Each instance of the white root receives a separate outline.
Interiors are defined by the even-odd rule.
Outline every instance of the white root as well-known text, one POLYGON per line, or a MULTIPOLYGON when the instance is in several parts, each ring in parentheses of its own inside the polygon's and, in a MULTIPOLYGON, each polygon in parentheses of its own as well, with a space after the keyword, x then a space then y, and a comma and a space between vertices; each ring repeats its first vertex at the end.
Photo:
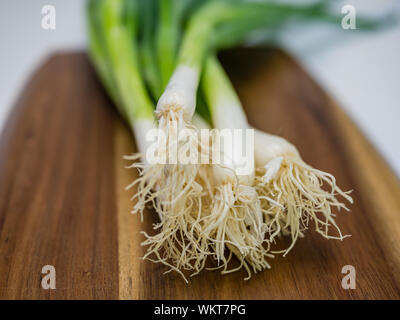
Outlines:
POLYGON ((269 248, 268 241, 265 241, 265 230, 263 226, 263 218, 259 200, 253 187, 243 185, 237 182, 217 184, 214 191, 211 211, 205 216, 203 229, 204 233, 214 250, 214 259, 222 270, 222 274, 233 272, 238 270, 242 267, 249 271, 248 267, 250 267, 256 272, 269 267, 265 257, 271 256, 268 254, 269 248), (227 253, 229 255, 233 252, 241 263, 239 267, 228 271, 231 259, 226 257, 227 253))
MULTIPOLYGON (((155 235, 144 234, 146 238, 142 244, 148 248, 144 257, 154 262, 161 263, 178 272, 186 279, 183 270, 190 271, 192 276, 197 274, 206 267, 207 261, 215 261, 223 274, 233 272, 242 268, 246 268, 248 275, 247 279, 254 273, 270 267, 266 260, 272 256, 269 252, 270 247, 264 236, 265 231, 260 203, 254 188, 240 183, 233 170, 216 164, 210 165, 154 165, 148 166, 136 162, 131 166, 140 169, 140 177, 129 187, 138 186, 138 191, 133 198, 137 200, 133 211, 142 213, 147 203, 151 203, 160 217, 160 222, 154 225, 155 235), (228 170, 231 178, 222 182, 215 176, 216 170, 228 170), (229 266, 233 263, 232 252, 240 262, 239 267, 233 268, 229 266)), ((208 146, 201 145, 202 149, 209 155, 208 146)), ((225 172, 224 177, 230 176, 225 172)), ((136 157, 130 157, 132 161, 136 157)))
MULTIPOLYGON (((249 176, 238 176, 235 170, 235 164, 225 166, 221 164, 214 164, 208 168, 213 178, 212 182, 213 188, 211 206, 203 221, 203 231, 214 251, 213 259, 217 262, 218 268, 222 269, 222 274, 233 272, 243 268, 247 269, 248 275, 248 279, 251 275, 250 269, 256 272, 269 267, 266 258, 271 256, 269 253, 269 243, 265 239, 265 228, 263 224, 263 216, 259 199, 254 187, 250 185, 254 178, 252 174, 249 176), (232 260, 232 252, 239 259, 240 263, 239 267, 233 269, 230 267, 232 260)), ((212 138, 211 142, 216 142, 212 138)))
POLYGON ((144 258, 156 262, 163 263, 173 270, 177 271, 183 276, 182 269, 189 270, 196 273, 200 271, 204 266, 207 255, 211 254, 207 242, 202 236, 201 219, 207 206, 207 197, 211 193, 206 190, 212 185, 207 181, 208 177, 197 163, 182 164, 179 160, 179 152, 185 144, 191 143, 193 148, 198 148, 199 144, 197 140, 197 129, 184 120, 181 112, 176 113, 172 108, 168 113, 162 115, 159 124, 159 128, 164 134, 164 138, 158 140, 157 157, 166 161, 159 163, 151 163, 147 160, 144 152, 124 158, 134 162, 127 168, 137 168, 140 176, 126 188, 128 189, 135 188, 135 193, 132 198, 135 202, 132 213, 140 213, 143 221, 143 211, 150 203, 157 213, 160 219, 159 223, 154 224, 154 235, 143 233, 146 238, 142 244, 148 248, 144 258), (190 139, 183 141, 179 136, 180 130, 186 130, 190 139), (170 152, 177 152, 170 163, 170 152))
MULTIPOLYGON (((173 270, 177 271, 186 279, 181 270, 189 270, 194 273, 200 272, 204 267, 207 256, 212 255, 207 239, 203 237, 202 220, 209 207, 209 191, 207 191, 211 184, 201 168, 195 173, 185 169, 178 165, 156 165, 147 166, 135 161, 131 166, 139 169, 140 177, 127 188, 137 187, 136 194, 131 198, 137 201, 132 212, 142 214, 146 204, 150 203, 159 216, 160 221, 153 226, 154 234, 150 235, 146 232, 142 232, 146 238, 141 245, 148 247, 143 258, 156 262, 164 264, 173 270)), ((133 155, 129 160, 135 160, 133 155)))
POLYGON ((325 172, 315 169, 305 163, 300 157, 295 147, 281 138, 260 132, 256 132, 255 136, 256 144, 261 143, 265 146, 263 150, 256 147, 256 162, 258 167, 256 181, 256 188, 262 203, 264 218, 267 228, 270 241, 281 235, 290 235, 292 240, 290 246, 286 249, 275 253, 282 253, 286 254, 292 249, 298 238, 304 236, 304 231, 308 229, 310 220, 314 222, 316 231, 327 239, 337 239, 342 240, 347 236, 343 234, 334 219, 335 215, 332 210, 349 209, 336 197, 340 196, 351 203, 353 202, 348 192, 343 192, 337 185, 334 176, 325 172), (330 226, 336 230, 337 235, 330 235, 330 226), (257 154, 257 150, 262 150, 263 154, 257 154), (265 152, 271 152, 268 156, 265 152))

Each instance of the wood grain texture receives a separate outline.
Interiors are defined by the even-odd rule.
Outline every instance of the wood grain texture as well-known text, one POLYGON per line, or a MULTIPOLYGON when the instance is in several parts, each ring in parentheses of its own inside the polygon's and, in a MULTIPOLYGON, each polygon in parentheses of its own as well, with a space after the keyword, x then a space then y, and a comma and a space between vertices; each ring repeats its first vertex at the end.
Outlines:
POLYGON ((81 55, 54 56, 35 74, 24 91, 2 136, 0 162, 0 298, 34 298, 69 299, 82 298, 87 299, 118 298, 118 252, 115 179, 113 151, 114 141, 113 133, 117 118, 93 73, 86 58, 81 55), (41 290, 42 269, 43 265, 53 265, 56 269, 56 290, 41 290))
POLYGON ((337 220, 343 232, 353 235, 342 242, 323 239, 311 229, 286 258, 278 257, 270 261, 272 268, 243 281, 244 272, 222 276, 214 271, 206 271, 190 280, 188 286, 176 273, 162 274, 167 270, 164 266, 141 260, 143 254, 141 229, 151 234, 156 215, 149 209, 142 224, 139 216, 131 215, 130 193, 123 188, 137 176, 134 170, 128 170, 122 156, 135 150, 133 137, 117 115, 96 78, 84 54, 56 55, 37 71, 23 92, 0 140, 0 298, 46 299, 99 298, 126 299, 400 299, 400 186, 397 178, 352 122, 292 59, 279 50, 253 49, 224 53, 221 57, 245 106, 250 123, 258 128, 283 136, 297 145, 305 161, 318 168, 333 173, 344 190, 353 189, 354 204, 350 213, 339 212, 337 220), (57 290, 41 290, 41 267, 46 264, 55 265, 57 272, 57 290), (341 286, 342 266, 352 264, 357 270, 357 289, 345 291, 341 286))

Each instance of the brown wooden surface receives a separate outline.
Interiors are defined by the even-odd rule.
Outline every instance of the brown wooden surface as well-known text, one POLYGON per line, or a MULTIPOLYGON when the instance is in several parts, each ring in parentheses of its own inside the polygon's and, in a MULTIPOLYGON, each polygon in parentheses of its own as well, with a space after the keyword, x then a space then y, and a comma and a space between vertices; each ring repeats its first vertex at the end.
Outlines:
POLYGON ((344 113, 304 72, 293 60, 278 50, 240 50, 223 54, 223 60, 245 106, 251 125, 284 136, 297 145, 304 159, 313 166, 334 174, 343 189, 353 189, 354 204, 350 213, 339 213, 337 220, 343 232, 353 235, 342 242, 323 239, 311 229, 286 258, 278 257, 271 261, 272 268, 243 281, 244 272, 223 276, 214 271, 206 271, 190 280, 188 286, 176 273, 162 274, 167 268, 139 259, 143 254, 141 229, 152 232, 151 225, 157 217, 150 211, 141 225, 139 217, 130 214, 130 194, 123 189, 136 175, 134 171, 126 169, 122 156, 134 151, 133 138, 116 113, 83 54, 56 55, 49 59, 34 75, 22 93, 0 139, 0 298, 47 299, 79 298, 146 299, 279 299, 351 299, 400 299, 400 189, 398 179, 344 113), (41 268, 47 264, 55 266, 57 274, 56 290, 41 289, 41 268), (343 265, 353 265, 357 271, 356 290, 344 290, 341 286, 343 265))

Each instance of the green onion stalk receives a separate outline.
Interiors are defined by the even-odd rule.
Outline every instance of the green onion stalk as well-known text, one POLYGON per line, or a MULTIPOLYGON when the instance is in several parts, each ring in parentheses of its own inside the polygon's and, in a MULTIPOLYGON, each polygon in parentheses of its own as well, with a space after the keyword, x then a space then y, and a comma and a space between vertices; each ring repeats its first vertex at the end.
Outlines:
MULTIPOLYGON (((201 218, 202 210, 207 205, 200 203, 203 196, 206 176, 190 174, 193 168, 197 170, 196 166, 161 162, 152 163, 148 161, 149 150, 155 150, 154 155, 159 158, 164 156, 169 151, 159 145, 163 143, 163 138, 158 137, 153 143, 149 142, 148 133, 153 131, 156 127, 153 102, 146 89, 142 75, 143 71, 139 65, 140 57, 140 49, 137 45, 137 39, 140 29, 133 21, 137 21, 138 7, 138 1, 129 1, 129 6, 125 6, 128 1, 120 0, 98 0, 90 1, 88 6, 90 41, 90 53, 95 66, 107 89, 117 105, 120 112, 132 129, 136 139, 139 153, 124 158, 135 162, 129 167, 139 169, 140 175, 127 189, 136 188, 136 192, 132 199, 136 201, 132 213, 140 213, 143 220, 143 211, 147 204, 152 204, 160 218, 160 222, 154 225, 155 235, 149 235, 144 232, 146 239, 142 244, 148 248, 144 257, 152 261, 162 263, 183 275, 182 269, 198 271, 203 269, 205 252, 209 245, 205 238, 200 236, 201 229, 198 225, 201 218), (132 18, 126 20, 127 15, 132 18)), ((147 67, 151 66, 150 62, 147 67)))

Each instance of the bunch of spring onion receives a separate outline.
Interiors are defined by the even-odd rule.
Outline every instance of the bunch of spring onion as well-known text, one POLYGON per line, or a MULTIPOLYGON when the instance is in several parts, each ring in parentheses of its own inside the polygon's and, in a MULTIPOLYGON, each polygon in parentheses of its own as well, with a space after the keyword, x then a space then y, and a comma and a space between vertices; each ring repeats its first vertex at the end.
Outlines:
MULTIPOLYGON (((280 235, 291 235, 292 243, 285 254, 292 248, 298 237, 302 236, 312 219, 317 231, 327 238, 344 239, 334 219, 334 210, 347 209, 338 197, 351 202, 351 197, 337 186, 334 176, 306 165, 295 147, 282 138, 255 130, 255 153, 249 171, 244 175, 240 173, 241 148, 233 144, 228 151, 220 149, 215 139, 200 141, 199 129, 211 127, 218 129, 250 129, 240 102, 215 54, 218 49, 231 47, 242 43, 254 33, 264 33, 284 27, 294 20, 318 19, 323 21, 338 22, 338 18, 331 14, 325 0, 305 5, 283 4, 277 1, 219 0, 89 0, 87 8, 91 58, 101 79, 121 114, 133 131, 139 153, 125 158, 134 162, 130 167, 139 169, 140 176, 127 188, 134 190, 134 211, 142 214, 147 204, 151 205, 159 216, 159 223, 155 224, 152 236, 144 232, 147 252, 144 258, 163 264, 178 272, 186 279, 183 270, 189 270, 192 276, 213 265, 225 274, 245 267, 249 278, 251 274, 269 267, 267 258, 272 257, 271 246, 280 235), (224 159, 228 153, 231 158, 221 163, 180 162, 176 157, 190 150, 206 150, 207 156, 212 148, 224 159), (157 128, 163 133, 153 145, 145 138, 149 131, 157 128), (151 148, 154 155, 165 161, 149 162, 147 156, 151 148), (340 234, 336 237, 329 234, 329 226, 335 227, 340 234), (234 262, 234 255, 240 263, 234 262)), ((362 21, 367 28, 374 24, 370 21, 362 21)))

